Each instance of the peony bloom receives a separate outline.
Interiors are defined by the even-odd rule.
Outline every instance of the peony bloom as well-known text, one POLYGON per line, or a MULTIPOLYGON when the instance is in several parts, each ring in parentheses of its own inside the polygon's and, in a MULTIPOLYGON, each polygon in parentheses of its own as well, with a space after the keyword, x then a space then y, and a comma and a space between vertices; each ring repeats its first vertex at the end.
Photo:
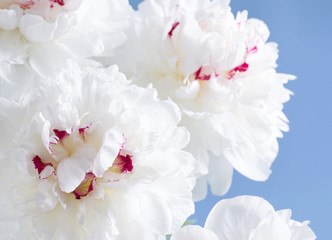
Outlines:
POLYGON ((100 0, 96 1, 84 0, 2 0, 0 5, 0 95, 16 100, 32 86, 38 83, 40 76, 45 77, 58 70, 64 68, 67 59, 72 59, 82 65, 96 65, 99 63, 86 59, 92 57, 112 54, 113 48, 122 44, 126 38, 124 31, 128 24, 128 17, 132 10, 127 0, 100 0))
POLYGON ((181 115, 175 104, 169 101, 159 101, 155 90, 151 88, 144 89, 130 84, 114 66, 105 69, 86 69, 81 71, 76 65, 70 63, 68 69, 49 79, 23 96, 19 102, 0 98, 0 160, 1 168, 0 181, 2 188, 0 195, 0 239, 7 239, 126 239, 159 239, 178 228, 194 210, 191 192, 195 181, 191 175, 193 156, 183 150, 189 140, 189 135, 186 129, 178 126, 181 115))
POLYGON ((20 32, 31 42, 45 42, 61 35, 73 26, 75 20, 70 13, 76 11, 81 4, 82 0, 5 0, 0 3, 0 11, 1 17, 0 24, 0 28, 7 30, 12 30, 19 28, 20 32))
POLYGON ((210 173, 198 180, 195 191, 196 201, 206 197, 207 181, 211 186, 212 193, 221 195, 227 192, 231 184, 233 168, 250 179, 258 181, 265 181, 271 173, 270 167, 278 152, 277 138, 284 136, 282 131, 288 131, 287 118, 282 112, 283 104, 288 101, 291 92, 284 87, 285 83, 294 76, 276 73, 276 61, 278 57, 277 44, 267 41, 269 34, 268 28, 262 21, 255 19, 248 19, 246 11, 238 13, 235 18, 232 14, 227 0, 147 0, 139 5, 139 10, 133 18, 127 43, 115 52, 115 61, 120 64, 120 69, 142 87, 152 83, 161 98, 166 99, 170 98, 180 107, 183 114, 181 124, 190 130, 191 141, 187 148, 198 159, 196 165, 200 172, 210 173))
POLYGON ((291 209, 277 211, 265 200, 259 197, 251 196, 241 196, 231 199, 223 200, 216 204, 209 214, 206 221, 204 228, 197 226, 185 226, 173 234, 171 240, 267 240, 312 240, 317 238, 314 233, 308 225, 308 221, 301 223, 290 219, 291 215, 291 209))
MULTIPOLYGON (((126 18, 126 14, 130 8, 128 1, 124 0, 101 0, 97 3, 85 0, 3 0, 0 4, 0 29, 7 30, 13 30, 18 29, 25 38, 30 42, 39 43, 47 42, 59 37, 69 31, 78 32, 86 37, 91 36, 84 41, 96 41, 98 47, 105 47, 105 45, 100 46, 106 38, 100 38, 119 30, 123 30, 116 28, 124 21, 120 18, 126 18), (111 21, 111 24, 103 24, 105 21, 111 21)), ((83 40, 81 44, 85 44, 83 40)), ((73 43, 72 47, 76 46, 73 43)))

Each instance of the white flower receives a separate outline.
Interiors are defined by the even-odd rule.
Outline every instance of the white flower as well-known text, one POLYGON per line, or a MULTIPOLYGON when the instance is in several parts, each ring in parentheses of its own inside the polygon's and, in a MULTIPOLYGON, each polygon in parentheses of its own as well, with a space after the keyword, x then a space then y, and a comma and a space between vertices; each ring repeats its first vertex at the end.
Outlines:
POLYGON ((208 215, 204 228, 197 226, 185 226, 173 234, 171 240, 267 240, 312 240, 317 238, 314 233, 308 225, 308 221, 301 223, 290 219, 291 215, 291 209, 275 211, 273 207, 265 200, 259 197, 251 196, 241 196, 231 199, 223 200, 217 203, 208 215))
POLYGON ((5 0, 0 3, 0 28, 7 30, 12 30, 16 28, 19 28, 23 35, 29 40, 33 42, 45 42, 64 33, 70 28, 75 21, 70 15, 70 12, 77 10, 81 3, 81 0, 5 0))
POLYGON ((189 142, 189 134, 185 128, 177 126, 181 116, 175 104, 169 101, 158 101, 155 90, 151 88, 144 89, 130 84, 115 66, 107 69, 88 69, 80 71, 76 65, 70 63, 67 70, 60 73, 57 77, 48 79, 39 87, 32 90, 17 103, 4 98, 0 98, 0 139, 1 173, 0 181, 2 188, 0 195, 0 227, 0 239, 114 239, 158 239, 180 227, 186 219, 194 210, 191 192, 195 182, 191 175, 193 158, 190 154, 182 150, 189 142))
POLYGON ((139 9, 132 21, 128 42, 116 52, 115 61, 120 64, 120 69, 142 86, 146 86, 151 83, 158 90, 158 94, 164 99, 170 98, 179 105, 183 113, 182 125, 186 126, 191 134, 191 142, 188 148, 198 159, 197 168, 202 172, 209 168, 209 174, 198 181, 196 189, 196 200, 204 198, 207 190, 206 182, 211 183, 211 189, 214 194, 221 195, 228 191, 231 184, 233 168, 250 179, 261 181, 267 180, 271 172, 270 167, 278 152, 278 143, 276 138, 283 136, 282 131, 288 131, 287 119, 282 111, 283 103, 289 100, 290 91, 282 86, 295 76, 276 73, 277 45, 273 43, 266 42, 269 36, 269 30, 262 21, 255 19, 247 19, 247 12, 238 13, 235 19, 226 0, 147 0, 139 5, 139 9))
POLYGON ((115 18, 124 17, 123 12, 128 11, 129 6, 128 1, 124 0, 121 1, 117 0, 99 0, 98 3, 92 1, 82 0, 5 0, 0 3, 0 29, 9 30, 13 30, 17 28, 28 41, 40 43, 49 41, 60 36, 78 26, 75 25, 85 24, 77 27, 84 29, 73 29, 80 32, 84 35, 93 33, 96 34, 102 30, 104 34, 108 34, 116 29, 117 22, 112 22, 115 18), (100 25, 104 21, 110 21, 112 23, 100 25), (86 34, 82 33, 85 30, 86 34))
POLYGON ((44 77, 65 67, 66 59, 72 59, 82 65, 98 65, 98 63, 87 58, 112 54, 113 48, 123 43, 126 38, 124 31, 128 24, 128 17, 132 10, 127 0, 100 0, 96 1, 86 0, 4 0, 0 4, 0 95, 8 98, 17 100, 21 94, 26 92, 25 90, 38 83, 40 76, 44 77))

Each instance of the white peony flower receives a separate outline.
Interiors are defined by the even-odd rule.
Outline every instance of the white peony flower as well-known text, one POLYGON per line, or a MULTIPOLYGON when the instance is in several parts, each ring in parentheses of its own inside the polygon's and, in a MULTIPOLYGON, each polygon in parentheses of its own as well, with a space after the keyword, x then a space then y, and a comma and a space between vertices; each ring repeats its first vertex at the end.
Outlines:
POLYGON ((98 3, 86 0, 3 0, 0 4, 0 29, 11 30, 18 28, 21 33, 28 41, 38 43, 47 42, 58 37, 71 30, 78 31, 83 35, 91 35, 92 40, 102 34, 106 35, 115 31, 118 24, 121 23, 120 18, 126 16, 122 14, 130 8, 128 1, 124 0, 99 0, 98 3), (104 21, 111 21, 112 24, 102 24, 104 21), (115 19, 120 22, 112 22, 115 19))
POLYGON ((0 3, 0 28, 7 30, 12 30, 18 27, 21 32, 29 41, 36 42, 46 42, 62 34, 72 27, 72 26, 75 21, 70 13, 78 9, 82 1, 80 0, 5 0, 0 3))
POLYGON ((0 5, 0 95, 8 98, 17 100, 21 94, 26 92, 25 89, 37 84, 40 76, 44 77, 65 67, 66 59, 72 59, 83 65, 98 65, 98 63, 86 58, 112 54, 113 49, 123 43, 126 38, 124 31, 128 24, 128 16, 133 11, 127 0, 100 0, 96 1, 84 0, 3 0, 0 5))
POLYGON ((181 114, 175 104, 169 101, 159 101, 155 90, 151 88, 144 89, 129 84, 124 75, 118 72, 117 68, 80 70, 76 65, 72 64, 55 78, 48 79, 39 87, 32 90, 18 102, 0 98, 0 161, 1 167, 0 182, 3 187, 0 196, 0 239, 7 239, 120 239, 158 239, 180 227, 187 217, 193 213, 194 209, 191 192, 195 181, 191 175, 193 160, 192 155, 182 150, 189 142, 189 134, 185 128, 176 126, 180 120, 181 114))
POLYGON ((142 86, 146 86, 151 83, 158 90, 158 94, 164 99, 170 98, 179 105, 183 113, 182 125, 187 127, 191 134, 191 143, 187 148, 198 158, 197 167, 202 172, 209 170, 209 174, 198 181, 195 192, 197 201, 206 197, 208 181, 214 194, 221 195, 227 192, 231 184, 233 168, 248 178, 259 181, 267 180, 271 172, 270 167, 278 152, 278 143, 276 138, 283 136, 282 131, 288 131, 287 119, 282 111, 284 103, 288 101, 291 92, 284 87, 285 83, 294 76, 276 73, 276 61, 278 57, 277 45, 267 41, 269 34, 267 26, 260 20, 247 18, 247 11, 240 13, 234 18, 227 0, 147 0, 139 5, 139 9, 132 21, 127 43, 117 50, 114 61, 120 64, 120 69, 142 86))
POLYGON ((317 238, 309 226, 308 228, 309 220, 302 223, 290 219, 291 215, 291 209, 277 211, 265 200, 259 197, 251 196, 241 196, 231 199, 223 200, 217 203, 211 211, 208 216, 204 227, 189 225, 180 229, 173 234, 171 240, 267 240, 312 240, 317 238))

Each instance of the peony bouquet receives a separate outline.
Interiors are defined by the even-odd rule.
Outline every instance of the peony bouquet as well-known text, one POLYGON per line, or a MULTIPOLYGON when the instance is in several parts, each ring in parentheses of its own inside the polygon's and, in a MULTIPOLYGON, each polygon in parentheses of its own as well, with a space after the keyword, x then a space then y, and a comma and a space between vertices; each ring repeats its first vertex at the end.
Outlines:
POLYGON ((288 240, 309 240, 317 238, 306 222, 292 221, 290 209, 277 211, 264 199, 253 196, 242 196, 232 199, 223 199, 211 210, 204 227, 192 225, 183 226, 189 216, 194 213, 194 202, 205 198, 209 184, 212 193, 221 197, 230 189, 234 169, 254 181, 265 181, 271 173, 270 167, 278 152, 278 139, 288 130, 287 119, 282 110, 292 93, 283 85, 296 77, 276 72, 277 44, 268 41, 269 30, 261 20, 248 18, 246 10, 233 16, 227 0, 145 0, 134 11, 127 0, 0 0, 0 164, 2 172, 0 176, 0 239, 94 240, 159 240, 169 238, 173 240, 259 240, 263 239, 288 240))

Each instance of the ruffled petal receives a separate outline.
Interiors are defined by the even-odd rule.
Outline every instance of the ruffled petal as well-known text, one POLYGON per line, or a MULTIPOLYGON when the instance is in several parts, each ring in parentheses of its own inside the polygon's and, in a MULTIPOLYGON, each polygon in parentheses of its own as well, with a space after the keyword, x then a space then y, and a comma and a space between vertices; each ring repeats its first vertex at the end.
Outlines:
POLYGON ((19 15, 18 17, 19 13, 18 12, 12 9, 0 9, 0 28, 7 30, 11 30, 15 29, 18 25, 18 21, 19 15))
POLYGON ((81 146, 69 157, 64 159, 58 164, 57 169, 57 174, 61 190, 67 193, 74 191, 76 187, 78 187, 85 177, 86 173, 92 171, 93 163, 96 156, 96 151, 92 144, 86 144, 81 146))
POLYGON ((257 228, 260 223, 265 217, 269 212, 274 212, 274 208, 265 200, 259 197, 247 196, 242 196, 231 199, 228 199, 220 201, 215 205, 211 211, 208 216, 204 227, 216 233, 217 236, 221 239, 227 240, 242 239, 249 239, 250 234, 252 230, 257 228))
POLYGON ((44 20, 41 16, 33 15, 27 14, 29 15, 24 15, 20 20, 19 26, 20 30, 22 33, 29 41, 34 42, 45 42, 49 41, 54 37, 56 29, 56 23, 49 23, 44 20))
POLYGON ((123 147, 123 146, 126 141, 126 139, 122 133, 115 129, 110 129, 109 131, 105 133, 103 142, 94 161, 93 173, 98 177, 102 177, 105 171, 110 167, 111 167, 115 159, 118 155, 123 147))
POLYGON ((45 212, 53 210, 56 206, 58 202, 58 200, 53 192, 53 190, 55 182, 49 181, 41 181, 38 185, 38 191, 36 195, 36 201, 39 207, 45 212))
POLYGON ((278 240, 282 239, 284 240, 288 240, 292 239, 290 230, 286 223, 282 220, 283 219, 273 212, 270 212, 260 223, 258 227, 251 232, 250 235, 249 240, 267 240, 265 239, 278 240))

